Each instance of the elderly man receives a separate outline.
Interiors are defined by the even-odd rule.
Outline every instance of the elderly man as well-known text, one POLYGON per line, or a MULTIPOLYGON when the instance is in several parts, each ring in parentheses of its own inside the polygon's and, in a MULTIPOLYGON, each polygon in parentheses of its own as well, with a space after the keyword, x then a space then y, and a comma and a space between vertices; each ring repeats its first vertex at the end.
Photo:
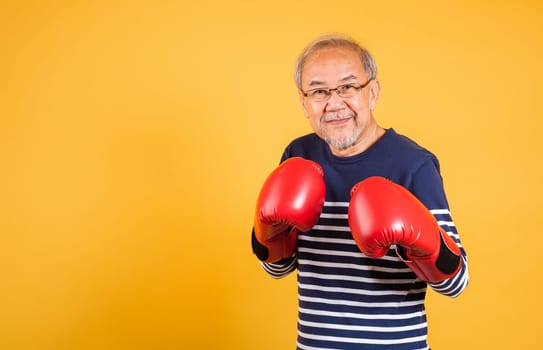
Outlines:
POLYGON ((285 149, 279 166, 267 178, 258 197, 252 236, 252 246, 265 271, 275 278, 283 277, 297 269, 299 306, 297 349, 428 349, 426 314, 424 304, 427 286, 441 294, 456 298, 468 284, 467 258, 449 210, 437 159, 434 154, 392 129, 379 126, 373 114, 380 92, 376 65, 370 53, 351 38, 343 35, 327 35, 318 38, 301 53, 296 65, 295 78, 302 108, 314 132, 293 140, 285 149))

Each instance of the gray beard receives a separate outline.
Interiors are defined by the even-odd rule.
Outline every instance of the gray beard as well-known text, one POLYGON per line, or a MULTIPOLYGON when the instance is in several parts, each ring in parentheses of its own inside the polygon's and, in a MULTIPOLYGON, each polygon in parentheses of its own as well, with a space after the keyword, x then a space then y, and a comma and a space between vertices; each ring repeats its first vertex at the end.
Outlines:
MULTIPOLYGON (((360 127, 356 126, 353 133, 350 137, 338 139, 332 139, 326 136, 325 135, 324 140, 331 146, 336 149, 343 150, 348 148, 355 144, 359 137, 361 133, 360 127)), ((354 112, 350 111, 349 112, 340 114, 338 113, 327 113, 321 118, 321 122, 325 122, 349 116, 351 116, 356 120, 357 116, 354 112)))
POLYGON ((361 129, 357 126, 354 130, 353 134, 349 137, 338 139, 331 139, 327 137, 323 139, 331 146, 337 149, 342 150, 346 149, 354 145, 355 143, 358 139, 361 133, 361 129))

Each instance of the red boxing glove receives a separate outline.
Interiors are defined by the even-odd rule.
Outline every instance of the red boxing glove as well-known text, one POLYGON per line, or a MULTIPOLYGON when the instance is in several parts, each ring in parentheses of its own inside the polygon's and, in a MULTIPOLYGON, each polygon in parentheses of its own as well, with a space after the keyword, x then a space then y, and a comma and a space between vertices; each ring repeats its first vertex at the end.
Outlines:
POLYGON ((324 204, 326 192, 322 169, 320 165, 312 161, 297 157, 286 160, 268 176, 258 197, 252 235, 252 249, 259 259, 265 262, 275 262, 294 255, 298 230, 303 231, 308 231, 315 225, 319 218, 324 204))
POLYGON ((397 251, 406 264, 411 268, 420 279, 430 282, 438 282, 453 276, 459 271, 461 264, 461 255, 459 247, 440 227, 433 216, 428 210, 416 197, 403 187, 381 177, 370 177, 358 183, 352 188, 348 216, 349 225, 354 239, 361 251, 366 255, 373 258, 379 258, 386 254, 391 245, 397 245, 397 251))

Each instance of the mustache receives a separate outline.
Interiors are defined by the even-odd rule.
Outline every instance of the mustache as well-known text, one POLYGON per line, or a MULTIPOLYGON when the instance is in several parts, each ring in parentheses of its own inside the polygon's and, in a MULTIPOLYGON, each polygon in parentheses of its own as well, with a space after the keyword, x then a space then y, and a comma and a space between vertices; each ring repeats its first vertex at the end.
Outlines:
POLYGON ((323 114, 321 118, 321 122, 326 122, 348 118, 356 118, 356 113, 352 111, 348 111, 350 112, 328 112, 323 114))

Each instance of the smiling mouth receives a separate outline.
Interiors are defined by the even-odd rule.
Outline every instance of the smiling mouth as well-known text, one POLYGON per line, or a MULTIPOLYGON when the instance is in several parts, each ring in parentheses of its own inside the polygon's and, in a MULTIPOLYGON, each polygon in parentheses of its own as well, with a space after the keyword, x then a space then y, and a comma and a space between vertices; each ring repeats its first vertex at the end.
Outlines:
POLYGON ((321 120, 321 122, 328 124, 340 124, 345 122, 356 117, 357 116, 353 113, 348 113, 350 114, 340 115, 324 115, 321 120))
POLYGON ((342 123, 348 120, 354 118, 351 116, 346 116, 348 117, 336 118, 330 120, 326 120, 325 123, 330 124, 335 124, 342 123))
POLYGON ((327 125, 338 125, 343 124, 354 118, 354 116, 352 115, 348 115, 346 116, 337 117, 331 118, 323 118, 323 123, 327 125))

